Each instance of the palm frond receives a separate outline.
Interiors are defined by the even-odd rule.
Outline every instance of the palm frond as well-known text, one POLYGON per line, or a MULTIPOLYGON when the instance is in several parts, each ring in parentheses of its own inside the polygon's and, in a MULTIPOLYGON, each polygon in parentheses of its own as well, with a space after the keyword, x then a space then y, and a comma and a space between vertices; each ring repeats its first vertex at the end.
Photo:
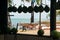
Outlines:
POLYGON ((38 6, 39 5, 40 5, 42 0, 36 0, 38 6))
POLYGON ((12 0, 8 0, 8 5, 11 6, 12 2, 12 0))
MULTIPOLYGON (((56 10, 56 16, 60 15, 60 9, 58 10, 56 10)), ((46 17, 48 18, 50 16, 50 12, 46 17)))
MULTIPOLYGON (((35 0, 38 6, 39 5, 40 5, 42 0, 35 0)), ((25 1, 29 2, 33 0, 25 0, 25 1)), ((24 1, 24 0, 20 0, 23 1, 24 1)))
POLYGON ((58 10, 56 10, 56 15, 60 15, 60 9, 58 10))

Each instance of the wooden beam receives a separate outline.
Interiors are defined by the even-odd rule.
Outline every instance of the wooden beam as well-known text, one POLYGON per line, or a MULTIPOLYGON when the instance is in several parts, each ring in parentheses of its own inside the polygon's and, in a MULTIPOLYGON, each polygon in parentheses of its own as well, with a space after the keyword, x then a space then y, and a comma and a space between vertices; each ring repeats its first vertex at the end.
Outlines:
POLYGON ((7 15, 10 16, 15 16, 13 15, 7 15))
MULTIPOLYGON (((34 10, 31 14, 31 23, 35 22, 34 21, 34 10)), ((31 6, 34 7, 34 3, 31 2, 31 6)))
POLYGON ((50 17, 50 34, 51 32, 51 31, 56 30, 56 0, 51 0, 51 6, 50 17))

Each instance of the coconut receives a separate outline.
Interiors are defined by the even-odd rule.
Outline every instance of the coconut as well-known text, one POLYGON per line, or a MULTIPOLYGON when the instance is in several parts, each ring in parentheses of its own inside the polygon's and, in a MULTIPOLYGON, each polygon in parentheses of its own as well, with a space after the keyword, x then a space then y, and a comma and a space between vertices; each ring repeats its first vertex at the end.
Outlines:
POLYGON ((38 10, 39 12, 43 12, 43 7, 44 6, 40 5, 38 10))
POLYGON ((22 11, 22 7, 20 5, 18 8, 18 13, 21 13, 22 11))
POLYGON ((39 6, 36 6, 35 5, 34 10, 37 14, 39 8, 37 7, 39 6))
POLYGON ((49 12, 49 8, 46 4, 45 9, 44 7, 45 12, 49 12))

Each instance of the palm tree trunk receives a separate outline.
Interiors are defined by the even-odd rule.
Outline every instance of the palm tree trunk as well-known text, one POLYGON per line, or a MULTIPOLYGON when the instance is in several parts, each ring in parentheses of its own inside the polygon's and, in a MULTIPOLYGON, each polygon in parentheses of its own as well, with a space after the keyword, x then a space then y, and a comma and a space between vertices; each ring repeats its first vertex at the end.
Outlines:
POLYGON ((39 26, 41 26, 41 13, 40 11, 39 18, 39 26))
MULTIPOLYGON (((32 12, 31 15, 31 23, 35 22, 34 21, 34 12, 32 12)), ((34 9, 34 4, 35 3, 31 2, 31 5, 34 9)))
MULTIPOLYGON (((39 28, 43 28, 41 26, 41 13, 40 11, 39 18, 39 28)), ((41 6, 42 4, 42 0, 41 1, 41 6)))

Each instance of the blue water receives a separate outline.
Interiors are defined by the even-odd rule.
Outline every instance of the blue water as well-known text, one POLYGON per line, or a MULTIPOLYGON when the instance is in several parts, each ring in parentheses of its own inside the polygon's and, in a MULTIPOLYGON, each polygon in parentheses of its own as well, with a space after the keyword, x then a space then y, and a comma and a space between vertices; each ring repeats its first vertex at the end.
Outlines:
MULTIPOLYGON (((30 23, 31 21, 31 19, 29 18, 11 18, 12 26, 15 27, 17 26, 17 23, 30 23)), ((38 18, 34 18, 34 21, 35 23, 39 21, 39 19, 38 18)), ((40 21, 43 21, 48 20, 45 18, 40 21)))
MULTIPOLYGON (((15 25, 16 27, 17 23, 30 23, 31 20, 30 19, 22 18, 11 18, 12 25, 15 25)), ((35 22, 39 21, 39 19, 34 19, 34 23, 35 22)))
MULTIPOLYGON (((12 25, 15 25, 16 27, 17 23, 30 23, 32 21, 28 18, 11 18, 12 25)), ((35 17, 34 22, 38 22, 40 20, 36 18, 35 17)), ((46 20, 46 21, 50 19, 40 19, 42 20, 40 21, 45 21, 46 20)), ((58 17, 57 16, 57 20, 60 20, 58 17)))

